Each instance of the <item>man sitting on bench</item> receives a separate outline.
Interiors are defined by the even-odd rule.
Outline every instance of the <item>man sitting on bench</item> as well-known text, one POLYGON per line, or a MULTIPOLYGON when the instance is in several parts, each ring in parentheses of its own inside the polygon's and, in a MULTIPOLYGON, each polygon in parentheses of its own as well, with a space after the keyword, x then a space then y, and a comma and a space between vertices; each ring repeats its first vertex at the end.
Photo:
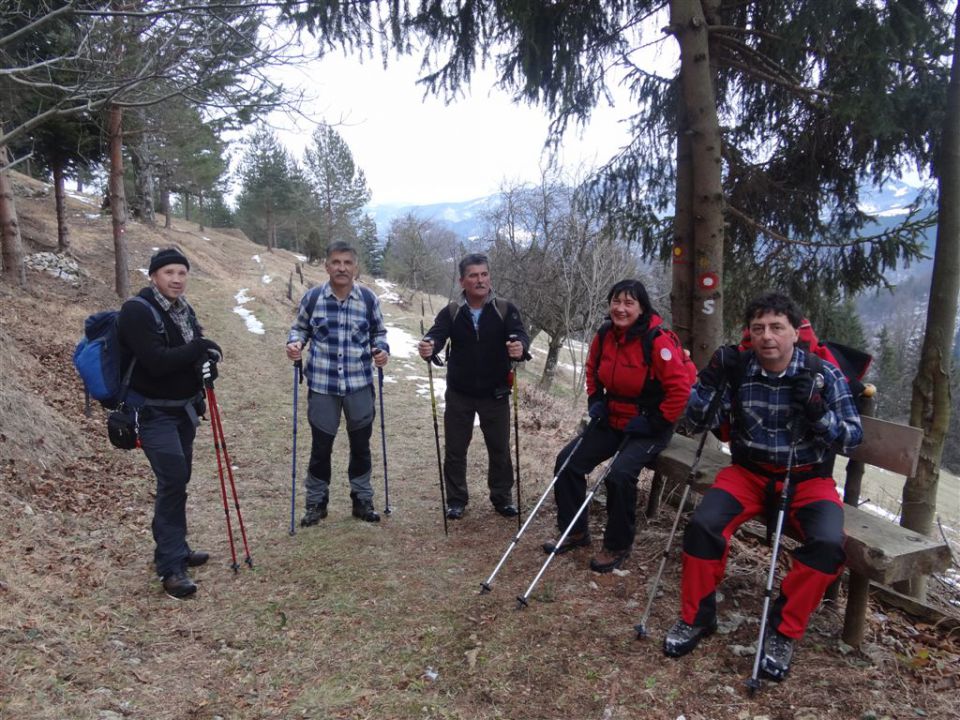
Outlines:
POLYGON ((666 634, 663 651, 672 658, 686 655, 717 628, 715 591, 724 573, 730 537, 743 522, 766 511, 769 528, 774 525, 778 497, 790 463, 789 503, 785 520, 803 542, 794 552, 792 566, 782 583, 780 596, 772 606, 765 635, 760 670, 775 681, 783 680, 789 669, 795 641, 803 636, 810 616, 830 584, 840 573, 845 559, 842 506, 831 474, 834 451, 849 452, 863 439, 860 418, 845 379, 837 368, 796 346, 802 315, 791 299, 773 292, 751 301, 744 314, 753 350, 742 352, 732 345, 719 348, 702 371, 688 401, 686 416, 698 430, 719 426, 722 438, 730 440, 733 463, 721 471, 695 511, 684 535, 680 619, 666 634), (717 392, 724 393, 716 417, 708 417, 717 392))

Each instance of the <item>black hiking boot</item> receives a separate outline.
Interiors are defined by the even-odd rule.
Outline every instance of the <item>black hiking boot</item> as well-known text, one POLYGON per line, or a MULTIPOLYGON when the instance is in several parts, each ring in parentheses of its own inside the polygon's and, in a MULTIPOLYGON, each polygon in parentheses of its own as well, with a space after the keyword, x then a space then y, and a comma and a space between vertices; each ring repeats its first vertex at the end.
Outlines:
POLYGON ((763 647, 763 652, 760 664, 760 671, 769 678, 777 682, 784 680, 789 672, 793 651, 793 640, 774 630, 769 630, 766 634, 763 647))
POLYGON ((327 517, 327 506, 325 502, 321 504, 308 504, 306 508, 306 512, 300 523, 301 527, 308 527, 318 524, 320 520, 327 517))
POLYGON ((459 520, 463 518, 465 511, 465 506, 459 504, 451 503, 446 507, 446 517, 451 520, 459 520))
POLYGON ((352 512, 353 516, 367 522, 380 522, 380 516, 375 510, 372 501, 368 499, 358 499, 354 498, 352 512))
POLYGON ((572 534, 568 535, 563 544, 558 546, 555 542, 549 542, 543 543, 542 548, 545 554, 555 553, 557 555, 563 554, 582 547, 588 547, 591 542, 589 533, 585 533, 572 534))
POLYGON ((185 572, 180 572, 167 575, 162 580, 163 588, 167 595, 175 599, 182 599, 195 594, 197 590, 197 586, 185 572))
POLYGON ((678 620, 668 631, 664 639, 663 649, 666 655, 672 657, 681 657, 689 653, 696 647, 700 640, 714 633, 717 627, 716 622, 706 626, 698 626, 688 624, 682 620, 678 620))
POLYGON ((203 565, 208 561, 210 556, 207 552, 190 550, 185 561, 188 567, 198 567, 203 565))
POLYGON ((502 505, 494 505, 495 512, 504 517, 511 518, 519 515, 519 511, 517 507, 510 503, 502 505))

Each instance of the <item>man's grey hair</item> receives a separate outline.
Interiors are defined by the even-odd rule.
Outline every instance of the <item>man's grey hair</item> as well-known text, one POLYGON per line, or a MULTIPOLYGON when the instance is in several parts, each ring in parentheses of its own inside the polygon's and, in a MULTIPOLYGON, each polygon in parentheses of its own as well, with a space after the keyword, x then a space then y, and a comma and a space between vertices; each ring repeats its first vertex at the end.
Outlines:
POLYGON ((325 257, 325 259, 329 261, 334 253, 338 253, 349 252, 353 257, 355 261, 358 259, 358 254, 355 248, 348 242, 339 240, 330 243, 327 247, 325 257))
POLYGON ((486 254, 479 253, 471 253, 464 257, 459 264, 459 275, 462 280, 465 276, 466 268, 475 265, 484 265, 489 269, 489 260, 486 254))

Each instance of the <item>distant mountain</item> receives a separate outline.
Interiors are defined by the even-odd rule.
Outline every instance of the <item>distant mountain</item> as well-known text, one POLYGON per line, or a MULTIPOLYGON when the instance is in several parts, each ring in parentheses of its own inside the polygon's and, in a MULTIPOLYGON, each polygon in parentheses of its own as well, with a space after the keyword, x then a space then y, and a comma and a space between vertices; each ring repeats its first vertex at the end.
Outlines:
POLYGON ((385 243, 391 220, 411 213, 420 218, 441 222, 465 239, 475 238, 482 232, 483 226, 482 214, 496 205, 499 200, 499 195, 492 195, 465 201, 419 205, 377 204, 367 206, 367 211, 377 223, 378 235, 381 241, 385 243))

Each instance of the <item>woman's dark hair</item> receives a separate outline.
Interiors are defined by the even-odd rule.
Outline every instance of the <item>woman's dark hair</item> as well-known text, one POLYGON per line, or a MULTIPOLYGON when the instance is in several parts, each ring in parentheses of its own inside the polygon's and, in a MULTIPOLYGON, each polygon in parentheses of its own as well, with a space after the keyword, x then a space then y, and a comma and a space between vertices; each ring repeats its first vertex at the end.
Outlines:
POLYGON ((753 320, 769 312, 779 315, 785 315, 794 329, 799 329, 802 323, 802 313, 793 300, 782 294, 774 292, 768 292, 754 299, 748 304, 744 314, 745 326, 748 327, 753 320))
POLYGON ((649 296, 645 287, 639 280, 633 279, 625 279, 614 284, 608 293, 607 298, 607 305, 611 302, 613 298, 619 295, 624 294, 638 301, 642 308, 641 315, 652 313, 656 313, 650 302, 649 296))

